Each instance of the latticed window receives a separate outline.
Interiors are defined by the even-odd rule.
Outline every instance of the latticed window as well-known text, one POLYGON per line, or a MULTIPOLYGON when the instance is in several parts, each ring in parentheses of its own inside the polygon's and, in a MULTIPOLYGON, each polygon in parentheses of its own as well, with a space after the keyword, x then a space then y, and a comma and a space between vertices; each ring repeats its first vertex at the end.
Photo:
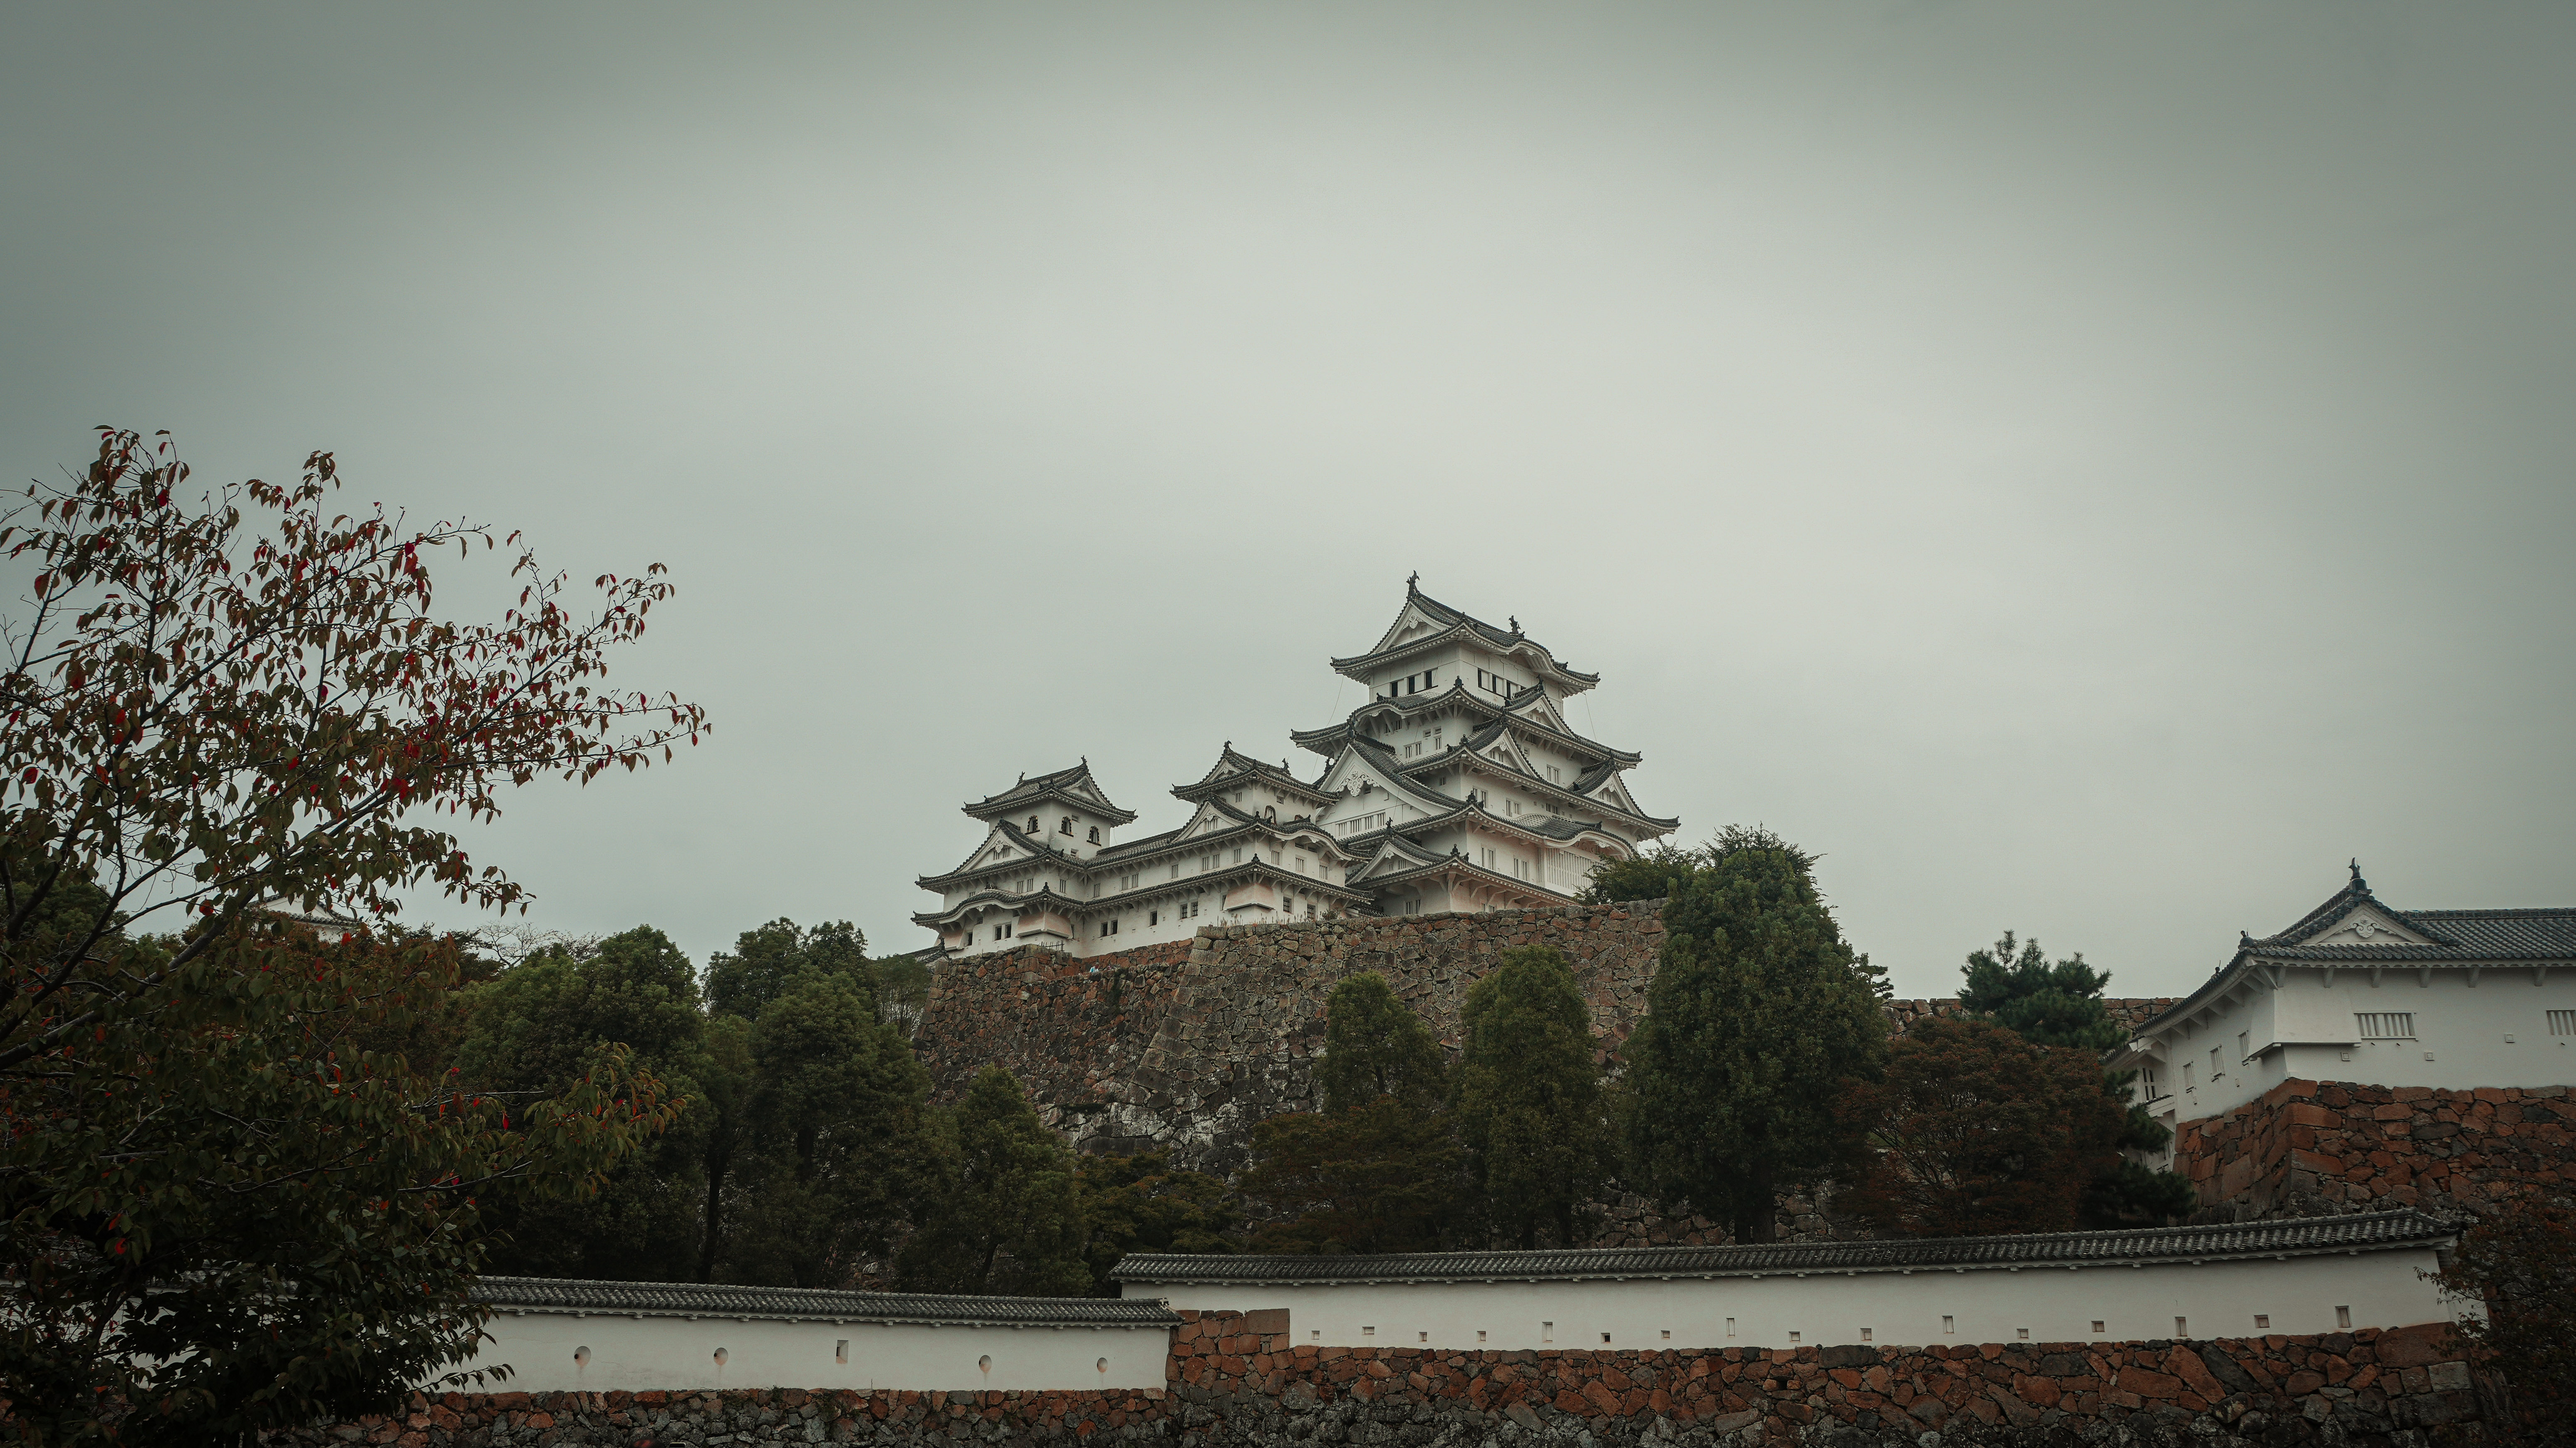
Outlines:
POLYGON ((2576 1010, 2548 1010, 2547 1017, 2549 1034, 2553 1036, 2576 1036, 2576 1010))
POLYGON ((2356 1013, 2357 1033, 2361 1040, 2413 1039, 2415 1035, 2412 1012, 2385 1012, 2381 1013, 2356 1013))

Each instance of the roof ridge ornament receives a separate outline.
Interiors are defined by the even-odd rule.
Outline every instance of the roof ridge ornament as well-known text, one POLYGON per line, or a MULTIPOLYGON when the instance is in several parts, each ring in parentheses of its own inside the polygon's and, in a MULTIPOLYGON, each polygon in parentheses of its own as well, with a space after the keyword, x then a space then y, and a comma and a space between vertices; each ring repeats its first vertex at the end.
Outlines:
POLYGON ((2357 856, 2351 859, 2349 867, 2351 876, 2350 887, 2367 893, 2369 889, 2366 881, 2359 872, 2357 856))
POLYGON ((1409 574, 1407 581, 1408 595, 1418 593, 1419 571, 1415 570, 1409 574))

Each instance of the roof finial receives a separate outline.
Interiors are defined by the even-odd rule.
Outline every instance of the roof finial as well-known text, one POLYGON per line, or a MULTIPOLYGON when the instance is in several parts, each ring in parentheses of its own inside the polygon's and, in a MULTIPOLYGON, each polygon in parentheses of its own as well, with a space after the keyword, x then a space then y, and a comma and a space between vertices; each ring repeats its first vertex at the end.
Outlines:
POLYGON ((2351 887, 2365 891, 2369 888, 2359 871, 2357 857, 2353 857, 2350 863, 2351 887))
POLYGON ((1513 634, 1517 636, 1521 631, 1516 616, 1512 615, 1507 615, 1507 621, 1513 634))
POLYGON ((1408 586, 1408 594, 1418 592, 1419 571, 1417 570, 1409 574, 1407 582, 1408 586))

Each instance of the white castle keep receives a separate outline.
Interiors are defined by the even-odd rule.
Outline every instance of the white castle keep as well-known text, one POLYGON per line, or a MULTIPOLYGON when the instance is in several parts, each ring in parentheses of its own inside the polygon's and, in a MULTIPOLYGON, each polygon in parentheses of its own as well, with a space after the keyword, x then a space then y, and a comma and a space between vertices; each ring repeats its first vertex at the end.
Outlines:
POLYGON ((1564 904, 1602 861, 1626 859, 1680 823, 1640 812, 1622 777, 1641 757, 1580 736, 1561 713, 1561 701, 1596 685, 1599 677, 1569 668, 1517 627, 1496 627, 1431 600, 1409 582, 1402 610, 1372 650, 1331 665, 1369 690, 1369 700, 1338 724, 1289 736, 1326 762, 1312 781, 1225 747, 1203 778, 1170 791, 1194 810, 1180 828, 1121 843, 1114 833, 1138 817, 1110 802, 1086 764, 1030 778, 962 809, 987 827, 983 839, 957 868, 918 881, 941 905, 912 919, 940 935, 931 957, 1038 945, 1082 956, 1186 938, 1203 926, 1564 904))

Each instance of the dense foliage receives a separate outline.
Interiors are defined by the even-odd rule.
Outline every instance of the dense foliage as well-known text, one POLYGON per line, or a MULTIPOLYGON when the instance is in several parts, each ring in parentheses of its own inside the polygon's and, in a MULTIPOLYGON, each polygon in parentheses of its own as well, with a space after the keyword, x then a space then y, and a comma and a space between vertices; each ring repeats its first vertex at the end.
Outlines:
POLYGON ((1699 852, 1688 879, 1675 881, 1663 915, 1667 933, 1643 1016, 1625 1048, 1629 1069, 1628 1159, 1638 1183, 1671 1209, 1694 1209, 1728 1222, 1738 1243, 1774 1240, 1778 1189, 1790 1181, 1826 1174, 1851 1161, 1858 1145, 1834 1103, 1852 1084, 1876 1078, 1886 1041, 1883 973, 1845 943, 1813 879, 1811 856, 1764 830, 1729 827, 1699 852))
POLYGON ((2482 1369, 2500 1374, 2506 1384, 2517 1442, 2561 1448, 2576 1443, 2576 1201, 2534 1191, 2484 1215, 2460 1240, 2439 1277, 2447 1292, 2484 1306, 2485 1316, 2463 1311, 2457 1330, 2482 1369))
MULTIPOLYGON (((1971 951, 1963 967, 1962 1008, 1979 1018, 1993 1021, 2042 1046, 2078 1048, 2098 1057, 2126 1040, 2126 1030, 2109 1016, 2102 997, 2111 975, 2085 965, 2081 954, 2050 963, 2037 940, 2018 942, 2009 930, 1991 948, 1971 951)), ((2078 1219, 2083 1226, 2162 1225, 2187 1214, 2197 1206, 2197 1195, 2187 1178, 2149 1167, 2131 1157, 2114 1155, 2084 1187, 2078 1219)), ((2172 1134, 2139 1103, 2130 1102, 2132 1073, 2099 1072, 2101 1090, 2121 1107, 2122 1123, 2116 1146, 2135 1153, 2162 1152, 2172 1134)))
POLYGON ((1386 1252, 1436 1250, 1463 1201, 1463 1152, 1440 1105, 1446 1093, 1446 1073, 1437 1041, 1423 1023, 1397 999, 1381 975, 1365 971, 1343 979, 1327 1000, 1326 1056, 1318 1068, 1322 1110, 1275 1115, 1256 1124, 1252 1134, 1253 1164, 1240 1178, 1239 1189, 1270 1218, 1253 1236, 1252 1249, 1264 1252, 1386 1252))
POLYGON ((1072 1153, 1039 1119, 1018 1082, 1006 1070, 988 1066, 976 1077, 954 1111, 945 1117, 946 1138, 937 1165, 941 1172, 918 1230, 904 1252, 901 1269, 907 1285, 919 1291, 1080 1296, 1092 1287, 1072 1153))
POLYGON ((1601 1066, 1587 1005, 1562 954, 1550 946, 1506 949, 1491 970, 1470 989, 1462 1010, 1463 1052, 1451 1086, 1452 1117, 1469 1157, 1486 1224, 1503 1238, 1534 1249, 1541 1226, 1553 1227, 1555 1246, 1578 1246, 1590 1228, 1585 1209, 1602 1196, 1616 1168, 1615 1139, 1606 1109, 1601 1066))
POLYGON ((1166 1150, 1124 1156, 1088 1155, 1079 1162, 1076 1184, 1085 1236, 1083 1255, 1092 1275, 1094 1295, 1116 1295, 1107 1274, 1128 1253, 1220 1254, 1239 1250, 1240 1243, 1229 1235, 1242 1219, 1223 1178, 1173 1168, 1166 1150))
POLYGON ((1328 998, 1325 1056, 1316 1069, 1324 1114, 1344 1115, 1385 1097, 1411 1107, 1429 1109, 1445 1095, 1445 1068, 1438 1042, 1421 1019, 1398 999, 1384 977, 1375 972, 1358 972, 1340 981, 1328 998))
POLYGON ((1842 1104, 1848 1122, 1865 1133, 1874 1155, 1856 1185, 1837 1199, 1840 1205, 1885 1232, 1941 1236, 2072 1230, 2083 1192, 2116 1158, 2123 1113, 2101 1090, 2098 1060, 2083 1048, 2036 1045, 2009 1029, 1976 1019, 1935 1019, 1918 1023, 1890 1048, 1880 1080, 1856 1086, 1842 1104))
POLYGON ((705 728, 696 706, 601 687, 606 658, 671 591, 654 566, 640 578, 601 577, 595 611, 572 612, 565 581, 516 551, 517 603, 488 625, 443 619, 432 603, 431 560, 502 541, 462 523, 415 527, 380 506, 336 514, 334 459, 313 453, 298 482, 191 491, 168 443, 103 429, 95 461, 62 486, 37 485, 0 526, 0 546, 32 572, 32 601, 7 619, 0 734, 0 1268, 15 1284, 0 1351, 21 1437, 43 1442, 237 1441, 263 1427, 379 1407, 468 1354, 481 1316, 467 1289, 482 1260, 480 1211, 496 1197, 585 1190, 668 1118, 660 1087, 610 1051, 554 1095, 509 1106, 403 1054, 402 1044, 438 1039, 465 967, 448 944, 337 923, 388 918, 402 893, 430 886, 471 905, 506 906, 521 893, 499 870, 474 868, 438 817, 490 820, 503 790, 547 774, 581 781, 647 764, 705 728), (324 921, 318 932, 281 919, 269 901, 324 921))
POLYGON ((467 1086, 502 1101, 546 1100, 590 1076, 603 1059, 619 1054, 660 1083, 673 1102, 671 1127, 609 1172, 599 1189, 588 1194, 502 1203, 485 1214, 494 1233, 487 1270, 524 1275, 637 1280, 691 1279, 702 1251, 698 1215, 706 1194, 705 1164, 714 1114, 706 1089, 712 1073, 691 962, 658 930, 642 927, 600 941, 581 959, 562 949, 546 950, 466 993, 467 1031, 454 1059, 467 1086))

